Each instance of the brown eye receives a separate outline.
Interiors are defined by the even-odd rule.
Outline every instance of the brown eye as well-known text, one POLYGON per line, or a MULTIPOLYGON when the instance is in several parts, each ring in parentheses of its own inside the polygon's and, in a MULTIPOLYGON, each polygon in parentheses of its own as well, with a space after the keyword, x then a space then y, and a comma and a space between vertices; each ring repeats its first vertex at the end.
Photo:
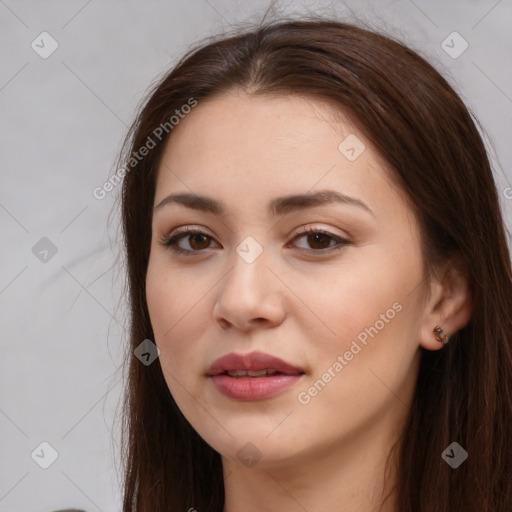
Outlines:
POLYGON ((210 244, 213 239, 208 235, 200 231, 194 230, 184 230, 175 235, 163 237, 160 242, 161 246, 168 247, 176 253, 187 253, 191 254, 195 252, 198 253, 206 249, 208 249, 210 244), (179 243, 183 240, 189 241, 188 242, 189 247, 184 247, 179 243))
POLYGON ((326 249, 335 248, 341 248, 349 243, 349 241, 326 231, 308 228, 299 235, 294 238, 294 240, 305 238, 309 247, 299 247, 302 249, 309 250, 313 250, 317 252, 325 251, 326 249), (334 245, 330 243, 334 241, 334 245))
POLYGON ((184 236, 188 236, 190 241, 189 242, 190 246, 195 250, 199 250, 207 248, 210 242, 209 238, 207 235, 200 233, 190 234, 184 236))
MULTIPOLYGON (((175 235, 163 237, 160 241, 160 245, 170 248, 175 253, 193 256, 200 256, 205 249, 209 249, 213 238, 205 233, 196 230, 185 229, 175 235), (182 245, 182 240, 188 241, 188 247, 182 245)), ((310 252, 329 252, 329 249, 341 249, 350 243, 349 241, 326 231, 308 228, 294 238, 293 241, 305 239, 308 247, 297 247, 310 252)))
POLYGON ((315 249, 324 249, 330 246, 331 237, 323 233, 317 233, 313 234, 307 234, 307 240, 310 246, 315 249))

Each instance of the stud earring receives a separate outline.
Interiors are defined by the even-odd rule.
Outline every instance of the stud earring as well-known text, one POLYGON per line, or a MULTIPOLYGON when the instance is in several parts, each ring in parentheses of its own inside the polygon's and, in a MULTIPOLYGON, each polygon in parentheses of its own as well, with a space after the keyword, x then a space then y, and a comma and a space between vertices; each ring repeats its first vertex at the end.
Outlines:
POLYGON ((433 330, 434 335, 435 333, 436 340, 444 345, 448 343, 449 339, 449 338, 445 333, 443 329, 439 326, 436 326, 433 330))

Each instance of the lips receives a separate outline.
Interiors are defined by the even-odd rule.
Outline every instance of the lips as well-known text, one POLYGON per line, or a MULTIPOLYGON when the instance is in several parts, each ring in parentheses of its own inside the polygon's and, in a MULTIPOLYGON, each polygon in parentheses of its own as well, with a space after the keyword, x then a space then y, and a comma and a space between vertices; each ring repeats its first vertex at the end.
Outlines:
POLYGON ((240 378, 249 377, 253 378, 266 377, 272 375, 279 374, 283 374, 272 369, 264 369, 262 370, 230 370, 225 373, 229 376, 235 378, 240 378))
POLYGON ((241 354, 231 353, 216 360, 210 367, 207 374, 217 391, 229 399, 239 401, 256 401, 268 399, 295 385, 302 377, 304 371, 300 368, 290 364, 276 357, 260 352, 254 352, 247 354, 241 354))
POLYGON ((278 374, 291 375, 299 375, 305 373, 302 369, 292 365, 276 357, 260 352, 253 352, 246 354, 230 353, 216 360, 210 367, 207 372, 209 376, 213 376, 225 374, 235 378, 240 377, 251 377, 255 378, 278 374))

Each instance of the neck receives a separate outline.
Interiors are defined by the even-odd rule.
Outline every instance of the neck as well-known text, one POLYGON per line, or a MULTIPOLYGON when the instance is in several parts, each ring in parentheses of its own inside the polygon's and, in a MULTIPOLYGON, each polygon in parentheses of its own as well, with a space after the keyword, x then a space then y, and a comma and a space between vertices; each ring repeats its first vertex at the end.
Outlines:
POLYGON ((250 469, 223 457, 223 464, 225 487, 225 504, 223 512, 274 512, 278 510, 285 510, 289 512, 331 510, 338 512, 396 512, 397 508, 394 494, 390 492, 396 480, 396 452, 390 459, 388 477, 386 481, 385 467, 390 448, 397 439, 391 434, 397 430, 383 430, 381 425, 362 435, 357 433, 338 446, 316 447, 314 454, 308 454, 285 461, 263 463, 263 459, 250 469))

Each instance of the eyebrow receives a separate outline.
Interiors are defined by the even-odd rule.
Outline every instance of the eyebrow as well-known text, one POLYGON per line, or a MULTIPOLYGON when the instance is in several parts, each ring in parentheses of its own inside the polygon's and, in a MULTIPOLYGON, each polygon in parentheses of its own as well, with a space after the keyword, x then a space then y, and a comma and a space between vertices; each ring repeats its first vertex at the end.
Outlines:
MULTIPOLYGON (((323 190, 312 193, 289 195, 276 198, 269 203, 269 209, 270 213, 277 216, 286 214, 293 211, 297 211, 315 207, 327 204, 336 203, 348 204, 362 208, 373 216, 373 211, 361 200, 333 190, 323 190)), ((219 216, 226 216, 226 209, 222 203, 210 197, 188 193, 176 193, 166 197, 153 209, 158 210, 167 205, 176 203, 195 210, 209 212, 219 216)))

